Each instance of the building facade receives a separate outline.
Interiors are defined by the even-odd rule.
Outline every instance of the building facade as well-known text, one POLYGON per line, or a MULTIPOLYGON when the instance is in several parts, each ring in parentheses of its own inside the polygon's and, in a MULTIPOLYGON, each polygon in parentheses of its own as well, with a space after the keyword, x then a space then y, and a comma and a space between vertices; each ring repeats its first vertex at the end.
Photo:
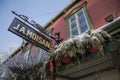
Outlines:
MULTIPOLYGON (((53 47, 71 38, 75 38, 79 35, 81 35, 85 33, 89 30, 103 30, 108 32, 108 33, 117 40, 111 42, 111 44, 109 44, 109 47, 105 48, 104 54, 102 56, 90 55, 86 59, 86 56, 83 61, 79 64, 79 62, 74 62, 71 64, 69 64, 63 68, 59 70, 58 69, 57 75, 54 75, 58 78, 55 80, 120 80, 120 62, 119 64, 120 56, 119 45, 116 45, 119 43, 120 37, 120 10, 120 4, 119 6, 120 1, 118 0, 91 0, 74 0, 68 5, 49 22, 45 25, 45 28, 54 39, 51 43, 53 47)), ((10 75, 5 72, 9 72, 9 67, 16 67, 16 66, 17 62, 19 66, 16 68, 20 69, 24 67, 27 68, 30 66, 34 67, 33 66, 39 63, 39 66, 41 66, 42 66, 45 61, 48 60, 49 56, 49 52, 47 52, 36 46, 30 43, 22 43, 24 44, 10 56, 1 66, 3 67, 7 65, 8 67, 5 69, 2 68, 1 71, 5 73, 0 74, 3 78, 10 75), (18 57, 21 56, 23 57, 18 57)), ((34 71, 31 75, 26 76, 30 76, 30 80, 35 80, 39 80, 41 73, 46 71, 44 71, 40 67, 35 71, 36 68, 37 67, 33 68, 33 72, 34 71), (39 73, 40 75, 35 75, 39 73), (37 79, 36 79, 36 76, 38 76, 37 79)), ((21 71, 19 70, 15 70, 16 72, 14 73, 18 73, 21 71)), ((22 80, 29 80, 28 78, 22 78, 22 80)), ((11 76, 8 78, 11 79, 11 76)), ((20 74, 23 75, 21 72, 20 74)), ((43 77, 44 76, 46 75, 41 76, 43 77)))
MULTIPOLYGON (((60 34, 60 38, 63 39, 61 42, 70 39, 68 38, 73 38, 79 35, 80 35, 84 34, 87 30, 91 29, 92 30, 103 30, 108 32, 112 37, 118 39, 115 41, 111 42, 110 47, 109 49, 108 47, 108 51, 104 51, 105 55, 100 57, 94 57, 94 58, 84 62, 77 66, 76 65, 70 66, 62 70, 58 73, 58 80, 62 78, 62 80, 74 80, 72 79, 79 80, 118 80, 120 79, 119 62, 120 57, 116 57, 120 55, 120 53, 118 50, 119 45, 116 45, 119 44, 120 36, 120 13, 120 9, 119 0, 104 0, 106 1, 100 0, 91 0, 93 1, 87 0, 75 0, 72 2, 66 7, 49 22, 46 24, 45 29, 48 30, 52 30, 50 29, 54 30, 51 32, 52 36, 56 37, 55 34, 59 32, 60 34), (113 43, 115 42, 118 44, 113 43)), ((55 45, 55 41, 53 41, 52 43, 54 47, 55 45)))

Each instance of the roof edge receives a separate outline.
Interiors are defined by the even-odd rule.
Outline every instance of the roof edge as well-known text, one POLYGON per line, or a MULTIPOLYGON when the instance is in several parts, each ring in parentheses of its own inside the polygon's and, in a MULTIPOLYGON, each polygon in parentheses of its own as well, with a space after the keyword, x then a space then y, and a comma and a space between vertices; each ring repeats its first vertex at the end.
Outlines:
POLYGON ((56 20, 67 11, 74 5, 80 1, 82 0, 75 0, 70 3, 62 10, 54 17, 47 23, 46 24, 44 27, 45 29, 56 20))

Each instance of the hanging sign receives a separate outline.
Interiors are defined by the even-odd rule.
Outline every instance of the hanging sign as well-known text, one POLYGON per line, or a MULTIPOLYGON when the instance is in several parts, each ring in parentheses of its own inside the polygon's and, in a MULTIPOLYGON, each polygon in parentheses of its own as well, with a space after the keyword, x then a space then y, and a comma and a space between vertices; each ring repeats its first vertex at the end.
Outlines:
POLYGON ((51 39, 42 33, 37 31, 23 22, 20 20, 16 18, 15 17, 8 30, 9 31, 10 31, 15 34, 30 42, 33 44, 35 44, 37 46, 41 47, 42 49, 49 50, 50 46, 51 39))

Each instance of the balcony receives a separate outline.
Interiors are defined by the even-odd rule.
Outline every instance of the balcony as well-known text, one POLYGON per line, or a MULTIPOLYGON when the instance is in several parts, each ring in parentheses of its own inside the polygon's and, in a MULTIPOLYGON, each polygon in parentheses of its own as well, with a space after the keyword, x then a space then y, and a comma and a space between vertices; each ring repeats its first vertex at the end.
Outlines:
POLYGON ((91 75, 96 74, 99 72, 101 72, 115 68, 111 66, 114 64, 112 63, 111 56, 109 55, 104 55, 106 56, 97 57, 88 61, 82 63, 78 65, 65 66, 67 67, 59 72, 58 73, 58 77, 60 77, 65 78, 70 80, 71 78, 71 80, 80 78, 84 78, 91 75))

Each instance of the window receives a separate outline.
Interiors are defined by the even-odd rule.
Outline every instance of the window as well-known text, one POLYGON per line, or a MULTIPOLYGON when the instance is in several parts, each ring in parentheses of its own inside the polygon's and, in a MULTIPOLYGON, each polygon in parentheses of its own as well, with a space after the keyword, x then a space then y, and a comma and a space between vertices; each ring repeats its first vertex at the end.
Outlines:
POLYGON ((78 20, 78 25, 80 29, 81 34, 82 33, 85 32, 88 28, 87 20, 86 19, 84 14, 84 10, 82 8, 77 14, 78 19, 77 22, 78 20))
POLYGON ((76 17, 74 16, 73 15, 70 19, 70 25, 71 29, 70 27, 71 31, 71 34, 74 35, 78 35, 79 34, 77 25, 76 21, 76 17))
POLYGON ((85 32, 92 27, 91 26, 90 20, 87 13, 85 6, 86 6, 86 3, 84 3, 72 11, 71 12, 65 19, 67 20, 68 24, 68 30, 69 28, 68 35, 69 37, 73 37, 77 35, 79 35, 85 32))
POLYGON ((28 46, 23 50, 24 55, 23 56, 27 64, 29 57, 30 53, 32 46, 32 45, 28 46))
POLYGON ((42 63, 47 60, 48 60, 49 56, 50 53, 46 51, 43 49, 39 48, 38 58, 38 62, 39 61, 42 63))
POLYGON ((86 17, 84 10, 84 8, 81 9, 70 17, 69 19, 70 33, 72 37, 80 34, 88 30, 89 28, 89 27, 86 17))

